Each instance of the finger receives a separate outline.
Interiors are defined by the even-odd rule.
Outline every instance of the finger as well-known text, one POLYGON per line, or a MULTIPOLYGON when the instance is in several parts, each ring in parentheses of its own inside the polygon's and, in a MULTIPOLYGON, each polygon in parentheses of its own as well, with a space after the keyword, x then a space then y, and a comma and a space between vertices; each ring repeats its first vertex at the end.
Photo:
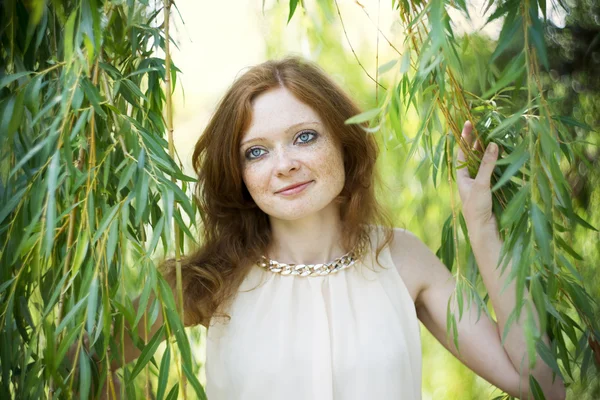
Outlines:
POLYGON ((494 169, 498 154, 498 146, 494 143, 489 143, 481 163, 475 180, 478 185, 485 187, 489 187, 490 185, 491 177, 494 169))
MULTIPOLYGON (((466 158, 461 146, 459 144, 457 157, 458 161, 457 168, 457 175, 464 178, 470 178, 469 172, 466 166, 466 158)), ((463 130, 461 134, 461 138, 466 148, 470 148, 472 140, 471 132, 473 127, 470 121, 466 121, 464 125, 463 130)))
POLYGON ((461 135, 461 136, 465 143, 468 148, 472 145, 473 139, 472 133, 473 127, 472 123, 468 120, 466 121, 465 121, 461 135))
MULTIPOLYGON (((461 135, 461 139, 464 144, 465 148, 470 148, 472 140, 471 136, 471 132, 473 127, 470 121, 466 121, 463 128, 461 135)), ((461 146, 459 146, 458 153, 458 160, 463 164, 466 160, 465 155, 463 151, 461 146)))

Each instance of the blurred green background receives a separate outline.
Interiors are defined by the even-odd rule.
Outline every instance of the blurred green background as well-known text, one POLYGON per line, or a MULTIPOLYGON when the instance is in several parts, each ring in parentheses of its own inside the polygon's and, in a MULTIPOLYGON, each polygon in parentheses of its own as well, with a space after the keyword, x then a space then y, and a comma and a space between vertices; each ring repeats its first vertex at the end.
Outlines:
MULTIPOLYGON (((288 1, 222 1, 209 3, 181 0, 176 3, 184 21, 177 24, 176 41, 178 46, 173 55, 174 62, 182 70, 175 100, 175 142, 188 173, 192 174, 190 157, 193 146, 222 94, 244 68, 268 59, 297 54, 317 62, 352 95, 364 110, 375 107, 384 95, 358 63, 357 58, 369 74, 376 77, 377 67, 399 57, 388 41, 401 50, 404 36, 388 1, 339 1, 339 16, 332 1, 307 1, 288 24, 288 1), (345 24, 346 34, 340 23, 340 14, 345 24), (377 25, 381 32, 378 39, 377 25)), ((548 2, 549 21, 546 30, 551 70, 541 78, 548 89, 548 99, 558 104, 562 115, 571 116, 591 126, 594 130, 576 129, 586 158, 578 161, 568 175, 580 214, 595 227, 600 227, 600 190, 600 154, 598 150, 600 119, 600 7, 591 1, 568 1, 569 13, 554 8, 555 2, 548 2)), ((440 246, 442 225, 450 212, 450 188, 443 178, 436 189, 429 175, 430 166, 425 154, 418 153, 408 160, 405 150, 391 133, 382 130, 376 133, 382 148, 379 165, 383 183, 380 193, 381 200, 387 206, 396 226, 404 227, 415 233, 434 251, 440 246)), ((422 327, 423 373, 423 399, 472 399, 493 398, 501 393, 461 364, 422 327)), ((490 13, 483 15, 484 1, 470 2, 471 22, 458 15, 452 15, 457 33, 469 37, 462 44, 465 75, 462 79, 466 89, 478 92, 478 69, 495 67, 482 63, 493 50, 501 26, 499 22, 483 25, 490 13)), ((592 296, 597 299, 600 295, 599 267, 600 249, 600 234, 579 227, 574 233, 575 250, 584 255, 585 260, 577 265, 592 296)), ((592 377, 586 383, 575 382, 569 389, 568 398, 600 398, 600 381, 592 377)), ((190 330, 203 385, 205 381, 203 366, 205 328, 199 327, 190 330)), ((410 111, 402 123, 407 138, 414 134, 420 121, 410 111)), ((378 78, 385 87, 393 84, 394 72, 389 71, 378 78)), ((508 60, 498 59, 497 64, 501 66, 508 60)))

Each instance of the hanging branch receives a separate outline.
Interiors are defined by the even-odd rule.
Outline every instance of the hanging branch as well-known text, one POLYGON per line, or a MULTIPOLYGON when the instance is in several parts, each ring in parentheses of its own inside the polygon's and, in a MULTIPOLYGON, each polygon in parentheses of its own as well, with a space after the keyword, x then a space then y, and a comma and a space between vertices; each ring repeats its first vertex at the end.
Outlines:
MULTIPOLYGON (((172 90, 171 74, 170 27, 170 13, 172 2, 171 0, 164 0, 164 23, 165 45, 165 83, 166 115, 166 127, 168 134, 168 143, 169 155, 174 161, 175 157, 175 153, 173 133, 174 132, 173 123, 172 90)), ((179 226, 175 222, 174 227, 175 253, 176 283, 177 308, 180 318, 183 322, 185 314, 183 296, 180 244, 179 240, 180 236, 179 226)), ((177 371, 181 383, 179 387, 181 396, 186 400, 186 380, 178 365, 177 371)), ((174 203, 174 212, 178 212, 178 204, 174 203)), ((176 185, 177 179, 172 175, 172 182, 176 185)), ((180 354, 180 364, 183 362, 180 354)), ((172 222, 168 221, 169 225, 172 222)))
MULTIPOLYGON (((357 62, 366 75, 379 87, 380 87, 384 90, 388 90, 378 82, 377 79, 373 78, 369 72, 365 68, 360 61, 351 43, 346 30, 345 26, 339 7, 337 0, 334 0, 338 16, 340 20, 341 25, 348 44, 357 62)), ((291 14, 290 17, 291 19, 291 14)))

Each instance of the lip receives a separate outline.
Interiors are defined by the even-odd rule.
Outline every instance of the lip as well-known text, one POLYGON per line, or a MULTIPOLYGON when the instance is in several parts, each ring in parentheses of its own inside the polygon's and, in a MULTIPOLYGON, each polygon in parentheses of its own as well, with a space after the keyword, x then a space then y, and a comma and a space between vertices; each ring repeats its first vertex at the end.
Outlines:
POLYGON ((301 192, 313 182, 315 182, 312 180, 304 182, 291 185, 290 185, 274 193, 284 195, 293 195, 301 192))

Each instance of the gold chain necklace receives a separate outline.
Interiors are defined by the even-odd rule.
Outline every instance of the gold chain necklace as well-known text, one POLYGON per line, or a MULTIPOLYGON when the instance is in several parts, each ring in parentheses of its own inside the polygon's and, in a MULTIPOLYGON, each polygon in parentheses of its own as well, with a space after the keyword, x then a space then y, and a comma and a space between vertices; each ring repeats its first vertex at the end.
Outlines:
POLYGON ((353 265, 362 257, 365 246, 359 244, 356 248, 328 263, 316 264, 291 264, 283 263, 261 256, 257 264, 260 267, 275 273, 283 275, 310 276, 322 276, 334 273, 353 265))

